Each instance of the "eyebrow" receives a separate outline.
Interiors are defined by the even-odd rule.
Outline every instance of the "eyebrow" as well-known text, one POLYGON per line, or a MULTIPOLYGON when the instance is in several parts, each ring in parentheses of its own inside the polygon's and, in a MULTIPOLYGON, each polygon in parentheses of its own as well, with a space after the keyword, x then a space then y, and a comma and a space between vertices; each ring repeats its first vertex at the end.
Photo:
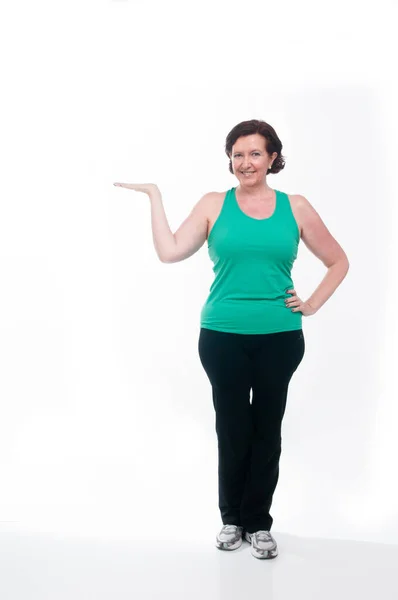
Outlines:
MULTIPOLYGON (((255 149, 251 150, 251 152, 256 151, 262 152, 261 151, 263 150, 258 149, 255 149)), ((236 150, 234 153, 234 154, 237 153, 241 152, 241 150, 236 150)))

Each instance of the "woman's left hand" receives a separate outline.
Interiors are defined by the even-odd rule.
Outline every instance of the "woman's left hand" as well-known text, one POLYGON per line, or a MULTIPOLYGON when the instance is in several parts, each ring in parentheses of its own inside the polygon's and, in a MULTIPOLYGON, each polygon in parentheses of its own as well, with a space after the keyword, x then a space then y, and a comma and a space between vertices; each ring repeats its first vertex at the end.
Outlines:
POLYGON ((292 296, 289 298, 285 299, 285 303, 287 308, 292 308, 292 312, 301 312, 304 316, 308 316, 312 315, 316 313, 316 309, 315 309, 307 302, 303 302, 297 295, 295 289, 291 290, 287 290, 286 293, 290 293, 292 296))

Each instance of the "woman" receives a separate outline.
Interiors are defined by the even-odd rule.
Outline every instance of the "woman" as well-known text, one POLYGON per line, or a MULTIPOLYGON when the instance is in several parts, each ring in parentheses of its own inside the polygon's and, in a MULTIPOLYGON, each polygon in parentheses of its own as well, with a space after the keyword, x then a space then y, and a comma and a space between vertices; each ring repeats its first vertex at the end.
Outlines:
POLYGON ((238 178, 239 185, 221 193, 211 192, 202 197, 174 235, 169 228, 159 190, 155 184, 113 184, 149 194, 153 239, 160 261, 168 263, 184 260, 199 250, 207 239, 209 255, 214 264, 215 277, 201 312, 198 350, 201 362, 211 383, 218 444, 218 478, 219 506, 223 526, 216 538, 216 547, 232 551, 241 546, 243 536, 251 545, 252 554, 258 558, 275 558, 278 554, 277 544, 270 532, 273 521, 269 511, 278 479, 281 450, 281 426, 285 410, 289 381, 304 357, 305 345, 301 317, 315 314, 334 292, 346 275, 349 267, 347 256, 307 199, 301 195, 290 195, 270 187, 267 182, 267 174, 280 172, 285 166, 281 142, 273 128, 263 120, 239 122, 226 137, 225 151, 230 160, 228 170, 238 178), (315 291, 306 301, 302 301, 294 288, 291 273, 300 238, 327 268, 327 273, 315 291))

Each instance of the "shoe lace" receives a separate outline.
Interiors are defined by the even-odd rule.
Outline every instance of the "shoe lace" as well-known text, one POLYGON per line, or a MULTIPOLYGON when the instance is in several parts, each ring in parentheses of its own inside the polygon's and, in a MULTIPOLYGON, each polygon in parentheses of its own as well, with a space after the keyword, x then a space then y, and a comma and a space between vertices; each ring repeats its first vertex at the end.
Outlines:
POLYGON ((229 525, 227 524, 222 527, 223 532, 232 531, 234 531, 239 526, 233 525, 229 525))
POLYGON ((265 530, 261 530, 254 533, 259 541, 267 542, 271 542, 272 540, 272 538, 270 532, 265 530))

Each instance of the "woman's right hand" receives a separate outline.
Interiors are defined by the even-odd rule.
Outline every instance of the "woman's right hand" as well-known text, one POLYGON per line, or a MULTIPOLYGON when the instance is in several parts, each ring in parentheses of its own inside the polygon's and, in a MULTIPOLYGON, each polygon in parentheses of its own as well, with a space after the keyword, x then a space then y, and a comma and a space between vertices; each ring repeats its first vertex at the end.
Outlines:
POLYGON ((114 185, 119 187, 123 187, 127 189, 130 189, 141 192, 146 193, 150 196, 154 194, 159 193, 159 189, 157 185, 152 183, 137 184, 133 183, 114 183, 114 185))

